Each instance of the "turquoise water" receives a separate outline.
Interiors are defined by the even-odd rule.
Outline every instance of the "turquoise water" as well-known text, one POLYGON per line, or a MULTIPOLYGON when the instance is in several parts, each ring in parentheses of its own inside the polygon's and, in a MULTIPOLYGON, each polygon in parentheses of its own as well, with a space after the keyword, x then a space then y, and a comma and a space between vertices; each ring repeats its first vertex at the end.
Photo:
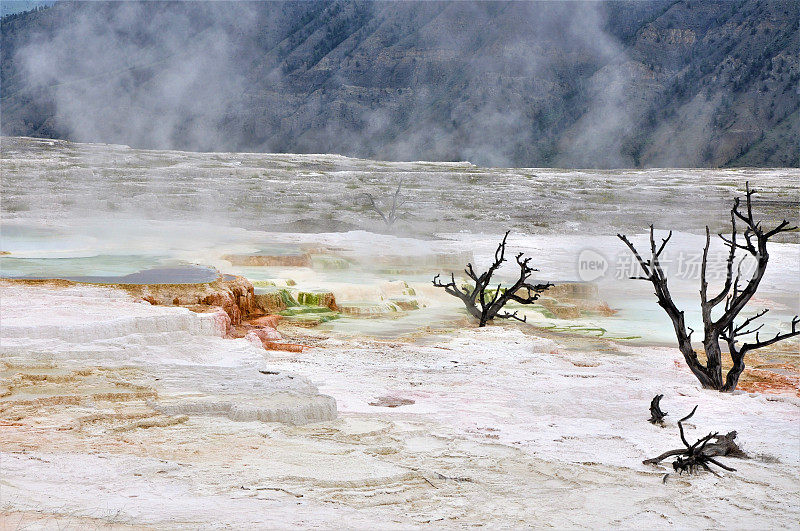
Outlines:
MULTIPOLYGON (((98 234, 16 224, 2 227, 0 250, 12 253, 0 257, 0 277, 23 279, 60 279, 99 284, 188 284, 210 282, 218 278, 219 272, 241 275, 254 282, 270 280, 305 291, 332 290, 339 303, 374 305, 409 295, 402 286, 385 287, 388 282, 404 282, 416 291, 421 309, 393 313, 380 312, 355 316, 343 314, 340 319, 320 325, 320 329, 343 334, 351 333, 390 337, 422 331, 429 327, 446 326, 467 316, 460 301, 430 287, 433 275, 449 268, 433 264, 432 254, 377 259, 345 248, 347 241, 315 245, 307 243, 270 242, 270 236, 215 233, 210 235, 203 230, 179 231, 172 225, 164 225, 155 235, 138 230, 122 238, 123 229, 109 222, 107 231, 98 234), (312 252, 311 267, 272 266, 231 266, 218 259, 229 250, 233 253, 285 256, 312 252), (177 246, 175 252, 157 238, 162 235, 177 246)), ((543 311, 511 304, 509 308, 528 316, 528 325, 579 336, 615 339, 652 344, 675 344, 671 322, 656 302, 648 283, 626 279, 601 283, 599 298, 618 312, 611 316, 588 314, 576 319, 557 319, 543 311)), ((772 308, 760 321, 764 323, 762 334, 772 334, 785 328, 800 305, 793 285, 785 286, 791 277, 783 271, 796 273, 796 264, 789 259, 792 254, 776 253, 773 260, 777 278, 764 282, 757 298, 742 315, 740 321, 762 307, 772 308)), ((686 311, 687 324, 700 332, 701 326, 696 282, 676 280, 671 287, 677 306, 686 311)), ((550 279, 572 257, 567 246, 565 251, 555 255, 546 273, 550 279)), ((558 250, 559 240, 554 239, 550 246, 558 250)))
POLYGON ((211 267, 165 260, 153 257, 108 255, 98 255, 87 257, 50 258, 19 258, 11 256, 0 256, 0 276, 4 278, 23 279, 59 279, 90 283, 159 284, 201 283, 214 281, 218 276, 217 270, 211 267))

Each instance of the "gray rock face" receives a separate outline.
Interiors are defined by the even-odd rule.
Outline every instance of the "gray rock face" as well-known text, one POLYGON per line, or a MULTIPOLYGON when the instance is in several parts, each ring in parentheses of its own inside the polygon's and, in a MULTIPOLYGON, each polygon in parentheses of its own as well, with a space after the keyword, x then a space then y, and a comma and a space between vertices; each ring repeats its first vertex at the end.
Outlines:
POLYGON ((339 2, 180 3, 114 2, 59 3, 42 11, 5 17, 2 24, 2 133, 128 144, 132 146, 217 151, 326 152, 373 158, 411 160, 464 160, 491 166, 664 167, 743 165, 798 166, 798 154, 791 135, 800 107, 796 86, 800 73, 797 33, 800 5, 793 1, 518 3, 447 2, 339 2))

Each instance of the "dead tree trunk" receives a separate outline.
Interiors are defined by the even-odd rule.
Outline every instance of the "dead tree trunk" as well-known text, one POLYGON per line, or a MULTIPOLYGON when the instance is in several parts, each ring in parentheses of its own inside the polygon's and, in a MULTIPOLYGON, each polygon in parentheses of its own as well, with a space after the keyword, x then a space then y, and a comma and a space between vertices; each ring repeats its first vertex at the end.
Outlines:
POLYGON ((663 426, 664 424, 664 418, 667 414, 667 412, 663 412, 660 407, 660 401, 664 395, 662 394, 658 394, 651 400, 650 409, 651 417, 648 421, 653 424, 663 426))
POLYGON ((391 207, 385 211, 379 207, 372 195, 368 193, 363 194, 370 202, 370 208, 380 216, 387 228, 393 227, 395 223, 401 216, 398 214, 397 209, 405 203, 401 198, 402 181, 400 181, 392 197, 391 207))
POLYGON ((487 271, 479 275, 476 274, 471 263, 467 264, 465 272, 475 287, 458 287, 453 273, 449 282, 443 283, 437 273, 433 280, 433 286, 444 288, 445 292, 462 300, 470 314, 478 319, 480 328, 485 326, 488 321, 497 318, 515 319, 525 323, 526 317, 518 318, 518 312, 501 311, 508 302, 513 301, 523 304, 533 304, 540 294, 553 285, 549 283, 532 285, 528 280, 534 271, 538 271, 529 265, 530 258, 524 258, 521 252, 515 256, 520 269, 519 276, 515 283, 506 289, 499 283, 494 291, 489 290, 493 274, 506 260, 504 256, 507 238, 511 231, 507 231, 502 241, 497 248, 494 261, 487 271), (522 291, 522 295, 517 294, 522 291))
POLYGON ((772 230, 766 230, 754 219, 752 211, 752 196, 755 192, 746 185, 745 212, 740 209, 741 203, 739 198, 735 198, 731 213, 731 237, 718 235, 729 249, 726 265, 726 278, 721 291, 714 297, 708 297, 707 266, 710 243, 710 231, 706 226, 706 241, 703 253, 700 284, 701 310, 704 329, 703 344, 707 360, 705 366, 700 362, 692 346, 691 336, 694 331, 686 326, 683 311, 678 310, 673 301, 659 259, 673 232, 656 245, 653 225, 650 226, 650 259, 645 261, 627 237, 621 234, 617 235, 633 253, 644 272, 643 276, 633 278, 648 280, 653 284, 658 302, 671 319, 678 341, 678 346, 688 366, 704 388, 730 392, 734 390, 745 367, 744 356, 748 351, 764 347, 800 334, 800 318, 796 316, 792 319, 790 331, 777 334, 769 339, 761 340, 758 332, 764 325, 752 326, 754 321, 769 311, 763 310, 735 325, 734 321, 756 292, 767 266, 769 258, 767 247, 769 239, 780 233, 797 229, 784 220, 772 230), (733 364, 723 380, 721 360, 721 341, 726 342, 733 364), (749 255, 755 259, 756 267, 749 279, 742 279, 741 263, 749 255), (712 316, 712 310, 724 302, 724 313, 715 320, 712 316), (738 345, 739 338, 755 333, 754 340, 738 345), (738 260, 735 276, 734 269, 738 250, 744 251, 742 258, 738 260), (737 227, 737 220, 743 222, 744 230, 740 233, 737 227), (740 235, 744 240, 737 240, 740 235))

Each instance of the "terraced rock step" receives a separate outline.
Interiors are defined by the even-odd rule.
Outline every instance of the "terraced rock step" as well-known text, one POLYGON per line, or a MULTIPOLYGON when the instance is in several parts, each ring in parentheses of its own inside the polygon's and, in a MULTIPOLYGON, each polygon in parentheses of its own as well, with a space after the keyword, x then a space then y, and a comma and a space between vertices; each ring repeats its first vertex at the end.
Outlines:
MULTIPOLYGON (((0 291, 4 304, 3 336, 0 349, 0 420, 26 421, 47 412, 60 416, 66 408, 79 408, 83 424, 103 434, 108 430, 135 430, 181 424, 193 415, 214 412, 236 421, 255 420, 296 424, 336 418, 336 403, 305 378, 284 371, 276 372, 264 367, 265 349, 246 338, 225 338, 226 330, 213 327, 215 314, 197 314, 182 308, 152 305, 135 301, 123 290, 70 283, 61 287, 27 285, 15 283, 0 283, 0 291)), ((275 319, 262 318, 262 330, 276 333, 266 339, 281 337, 270 325, 275 319)))
POLYGON ((268 285, 263 282, 256 282, 255 295, 256 304, 262 309, 270 313, 277 313, 289 308, 299 306, 318 306, 325 307, 333 311, 338 311, 335 295, 331 291, 323 290, 309 290, 307 291, 268 285))
POLYGON ((311 267, 316 270, 341 270, 348 269, 352 266, 351 262, 344 258, 330 255, 310 255, 311 267))
POLYGON ((293 425, 299 425, 315 422, 333 420, 337 415, 336 402, 332 397, 325 395, 314 395, 285 392, 278 392, 263 398, 244 397, 240 400, 208 397, 197 399, 181 399, 155 402, 151 404, 154 409, 166 415, 175 416, 183 415, 196 416, 222 416, 234 421, 245 422, 255 421, 266 422, 277 422, 293 425))
POLYGON ((320 290, 315 290, 313 291, 298 291, 296 294, 297 303, 304 306, 314 306, 325 307, 333 311, 337 311, 338 309, 335 297, 332 291, 320 290))
POLYGON ((222 256, 223 259, 228 261, 235 266, 270 266, 293 267, 310 267, 311 263, 311 259, 309 255, 304 253, 296 254, 263 255, 259 254, 229 254, 222 256))
POLYGON ((397 312, 397 307, 389 303, 359 302, 348 302, 340 304, 340 309, 343 314, 359 317, 381 317, 397 312))
POLYGON ((340 314, 322 306, 297 306, 285 309, 278 314, 283 316, 286 322, 296 325, 306 327, 313 327, 326 322, 339 318, 340 314))

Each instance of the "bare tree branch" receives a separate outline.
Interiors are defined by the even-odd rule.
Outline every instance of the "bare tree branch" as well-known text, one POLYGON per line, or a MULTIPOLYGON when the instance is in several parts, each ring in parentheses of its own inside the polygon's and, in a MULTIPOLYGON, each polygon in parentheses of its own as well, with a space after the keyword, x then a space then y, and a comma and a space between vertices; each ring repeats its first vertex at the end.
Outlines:
POLYGON ((361 194, 370 201, 370 209, 379 214, 379 215, 387 227, 392 227, 400 217, 397 212, 397 209, 405 203, 405 200, 401 200, 402 179, 398 184, 397 188, 392 196, 391 207, 386 213, 379 207, 372 194, 367 193, 361 194))
POLYGON ((690 445, 686 439, 684 431, 683 423, 694 415, 697 407, 696 405, 691 413, 678 421, 680 437, 685 448, 670 450, 654 458, 644 460, 642 464, 657 464, 668 457, 677 456, 673 464, 673 470, 681 473, 685 472, 692 473, 699 467, 717 476, 720 475, 708 466, 709 462, 727 471, 735 471, 735 469, 721 463, 714 457, 725 456, 743 458, 748 458, 735 441, 737 434, 734 430, 725 435, 720 435, 715 432, 698 439, 695 443, 690 445))
POLYGON ((474 286, 468 291, 462 291, 455 287, 455 278, 451 273, 451 283, 442 283, 439 279, 439 274, 434 277, 434 286, 444 288, 447 293, 459 297, 464 303, 470 313, 479 319, 479 326, 484 326, 490 320, 495 318, 512 319, 526 323, 526 316, 519 317, 518 310, 513 312, 501 311, 506 304, 511 301, 526 305, 534 303, 542 292, 553 285, 549 283, 539 284, 532 284, 527 281, 536 270, 530 266, 530 258, 523 258, 523 253, 518 253, 515 258, 519 269, 518 279, 511 285, 504 288, 502 283, 498 283, 494 289, 490 289, 493 275, 502 264, 507 261, 505 255, 507 240, 510 231, 507 231, 494 253, 494 260, 487 270, 479 275, 475 271, 472 264, 468 263, 464 271, 468 278, 474 282, 474 286))
POLYGON ((671 237, 671 233, 657 245, 652 224, 649 235, 651 257, 645 260, 625 235, 617 234, 635 256, 645 275, 633 278, 649 280, 653 285, 658 302, 672 320, 680 349, 689 367, 704 387, 730 392, 736 387, 739 377, 744 369, 744 355, 747 351, 768 346, 777 342, 800 334, 798 316, 792 320, 791 331, 777 334, 768 340, 760 340, 759 332, 765 325, 753 323, 767 312, 762 310, 736 326, 734 321, 755 294, 765 273, 769 258, 767 244, 770 238, 780 233, 797 229, 784 220, 771 230, 766 230, 753 217, 752 198, 755 193, 747 183, 743 204, 740 198, 735 199, 730 213, 731 229, 730 237, 718 235, 729 249, 726 261, 726 274, 724 283, 719 293, 712 298, 708 297, 709 285, 707 279, 708 258, 710 246, 710 230, 706 226, 706 238, 702 257, 700 286, 701 312, 704 328, 703 344, 706 358, 705 365, 701 364, 691 344, 692 329, 687 335, 683 312, 675 307, 659 259, 671 237), (726 341, 733 364, 723 381, 720 341, 726 341), (742 265, 748 255, 755 260, 755 268, 748 278, 743 278, 742 265), (737 338, 756 333, 756 339, 737 347, 737 338), (724 310, 715 321, 712 317, 712 311, 724 301, 724 310), (734 264, 737 260, 737 251, 745 251, 739 259, 734 276, 734 264), (738 236, 743 237, 744 243, 740 243, 738 236), (743 223, 741 232, 737 223, 743 223))

